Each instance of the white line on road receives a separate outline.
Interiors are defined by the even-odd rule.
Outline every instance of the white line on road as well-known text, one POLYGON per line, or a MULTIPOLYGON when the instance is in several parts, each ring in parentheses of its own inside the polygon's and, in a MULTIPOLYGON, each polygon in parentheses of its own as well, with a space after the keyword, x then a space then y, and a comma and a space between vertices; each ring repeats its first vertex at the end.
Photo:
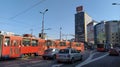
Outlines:
POLYGON ((88 59, 83 62, 87 62, 91 60, 94 55, 98 53, 99 52, 94 52, 96 53, 92 53, 88 58, 88 59))
POLYGON ((63 65, 64 64, 54 64, 56 65, 52 65, 52 67, 59 67, 63 65))
POLYGON ((107 53, 104 55, 94 59, 91 58, 97 53, 92 53, 94 54, 91 54, 89 58, 85 61, 75 66, 76 67, 82 67, 82 66, 95 61, 100 59, 108 55, 108 53, 107 53))

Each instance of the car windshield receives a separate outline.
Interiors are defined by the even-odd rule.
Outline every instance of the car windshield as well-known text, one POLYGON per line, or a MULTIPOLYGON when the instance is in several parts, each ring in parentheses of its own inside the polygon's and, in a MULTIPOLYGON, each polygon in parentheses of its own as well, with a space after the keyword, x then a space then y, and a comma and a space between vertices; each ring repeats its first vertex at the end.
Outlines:
POLYGON ((61 53, 69 53, 69 49, 62 49, 58 52, 61 53))
POLYGON ((44 51, 46 52, 52 52, 53 49, 48 49, 46 50, 44 51))

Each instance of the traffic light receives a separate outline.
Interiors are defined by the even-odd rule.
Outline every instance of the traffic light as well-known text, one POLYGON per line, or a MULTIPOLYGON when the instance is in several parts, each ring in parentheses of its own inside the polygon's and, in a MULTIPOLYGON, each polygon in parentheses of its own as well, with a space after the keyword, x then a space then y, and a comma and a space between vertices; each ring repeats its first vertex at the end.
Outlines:
POLYGON ((40 32, 39 35, 40 39, 42 36, 42 34, 40 32))

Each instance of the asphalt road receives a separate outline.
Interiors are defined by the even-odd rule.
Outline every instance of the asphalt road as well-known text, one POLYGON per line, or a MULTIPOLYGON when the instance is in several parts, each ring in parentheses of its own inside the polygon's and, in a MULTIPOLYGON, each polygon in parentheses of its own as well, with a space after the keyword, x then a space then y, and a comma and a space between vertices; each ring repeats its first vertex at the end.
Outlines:
POLYGON ((40 57, 30 58, 24 59, 26 58, 22 59, 20 58, 8 60, 2 61, 0 61, 0 66, 5 67, 120 67, 120 63, 119 65, 120 60, 120 56, 109 56, 107 52, 100 52, 92 51, 86 50, 88 51, 83 52, 83 56, 84 54, 83 59, 82 61, 76 61, 76 62, 72 64, 66 63, 57 63, 56 60, 50 60, 52 59, 46 60, 44 60, 40 57))
POLYGON ((110 56, 108 55, 100 59, 87 64, 81 67, 120 67, 120 56, 110 56))
POLYGON ((49 59, 47 60, 43 60, 42 57, 37 56, 39 57, 30 58, 26 58, 22 59, 24 58, 20 59, 22 58, 12 59, 4 60, 0 61, 0 66, 5 67, 57 67, 64 66, 62 67, 66 66, 64 67, 70 66, 68 67, 72 66, 72 67, 76 65, 77 64, 78 64, 83 61, 87 59, 90 54, 91 53, 93 53, 91 51, 87 50, 81 54, 85 55, 83 56, 83 60, 82 61, 78 61, 73 64, 59 63, 56 62, 56 60, 49 59))

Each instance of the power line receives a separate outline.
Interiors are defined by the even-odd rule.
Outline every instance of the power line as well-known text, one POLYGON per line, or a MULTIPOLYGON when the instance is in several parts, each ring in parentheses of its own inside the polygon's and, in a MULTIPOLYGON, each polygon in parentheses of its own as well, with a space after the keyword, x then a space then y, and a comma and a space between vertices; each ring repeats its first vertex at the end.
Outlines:
POLYGON ((40 4, 46 0, 41 0, 41 1, 33 5, 27 9, 19 13, 12 17, 9 18, 12 19, 13 19, 22 14, 26 12, 40 4))
MULTIPOLYGON (((7 20, 11 20, 9 21, 13 22, 17 24, 22 24, 18 26, 27 27, 34 27, 31 29, 37 30, 41 28, 42 27, 40 27, 37 25, 34 26, 30 24, 20 21, 18 21, 16 20, 3 17, 0 17, 1 18, 7 20)), ((9 25, 8 22, 6 22, 0 21, 0 23, 5 25, 5 24, 9 26, 10 26, 11 22, 9 25)), ((12 25, 12 27, 13 27, 13 26, 12 25)), ((48 27, 48 29, 49 29, 49 28, 48 27)))

